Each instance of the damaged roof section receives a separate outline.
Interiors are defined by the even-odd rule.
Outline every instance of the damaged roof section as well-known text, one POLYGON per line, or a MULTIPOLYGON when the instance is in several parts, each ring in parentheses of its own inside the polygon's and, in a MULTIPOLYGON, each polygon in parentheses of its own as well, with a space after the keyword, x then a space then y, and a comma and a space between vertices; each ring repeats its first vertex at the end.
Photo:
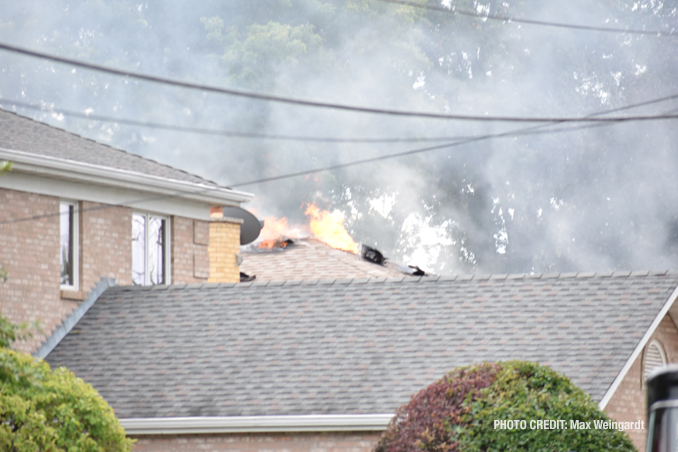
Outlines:
POLYGON ((368 278, 400 278, 410 273, 399 270, 399 265, 382 259, 383 265, 347 251, 335 249, 314 238, 305 238, 301 239, 281 239, 269 248, 260 248, 252 245, 241 248, 243 260, 239 270, 248 275, 256 275, 256 281, 271 281, 326 280, 368 278))

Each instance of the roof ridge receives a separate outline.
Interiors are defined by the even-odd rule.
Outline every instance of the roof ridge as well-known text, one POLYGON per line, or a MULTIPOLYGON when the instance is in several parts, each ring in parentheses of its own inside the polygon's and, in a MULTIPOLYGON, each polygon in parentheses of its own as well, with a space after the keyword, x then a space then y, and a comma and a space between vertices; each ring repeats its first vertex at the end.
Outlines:
MULTIPOLYGON (((74 137, 88 141, 98 145, 103 146, 115 151, 120 152, 132 157, 159 165, 172 170, 177 171, 196 178, 219 187, 230 189, 231 188, 207 179, 201 176, 187 171, 158 161, 153 159, 136 154, 93 139, 54 125, 32 118, 4 108, 0 106, 0 111, 15 115, 20 118, 31 121, 35 123, 70 135, 74 137)), ((42 112, 47 112, 49 111, 39 110, 42 112)))
POLYGON ((455 274, 446 276, 430 275, 415 277, 382 277, 348 278, 324 279, 255 281, 236 283, 201 283, 143 286, 136 285, 122 286, 117 286, 112 290, 129 291, 191 290, 208 289, 239 288, 278 286, 340 285, 399 283, 407 284, 414 283, 465 281, 486 281, 490 280, 497 281, 523 279, 555 279, 559 280, 570 279, 636 277, 667 276, 678 276, 678 270, 670 270, 652 271, 647 270, 641 271, 587 272, 554 273, 520 274, 455 274))

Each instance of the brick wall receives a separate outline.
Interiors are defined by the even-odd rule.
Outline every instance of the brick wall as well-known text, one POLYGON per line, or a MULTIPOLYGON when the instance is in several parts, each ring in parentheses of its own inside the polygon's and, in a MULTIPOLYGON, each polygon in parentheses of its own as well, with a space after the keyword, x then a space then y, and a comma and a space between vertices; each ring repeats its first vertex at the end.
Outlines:
POLYGON ((231 283, 240 281, 239 272, 239 268, 236 264, 236 255, 240 250, 240 223, 226 218, 214 218, 210 221, 209 232, 209 259, 210 273, 209 282, 231 283))
MULTIPOLYGON (((642 382, 643 376, 642 364, 645 350, 636 360, 606 407, 605 411, 613 419, 624 422, 634 422, 640 420, 646 421, 645 392, 642 382)), ((654 339, 662 345, 669 363, 678 363, 678 330, 668 314, 661 322, 648 344, 654 339)), ((645 450, 645 441, 647 430, 639 430, 627 432, 640 452, 645 450)))
MULTIPOLYGON (((37 195, 0 188, 0 222, 42 215, 53 215, 43 218, 21 222, 0 225, 0 263, 9 273, 9 278, 4 284, 0 281, 0 313, 14 323, 40 321, 42 330, 46 333, 51 332, 76 306, 75 302, 61 299, 60 294, 59 215, 59 198, 37 195)), ((16 344, 16 348, 25 351, 32 350, 44 340, 44 335, 35 334, 34 338, 24 343, 16 344)))
MULTIPOLYGON (((0 283, 0 312, 14 323, 40 321, 43 332, 49 335, 99 281, 101 277, 115 278, 117 285, 132 285, 132 249, 131 245, 133 208, 116 207, 87 202, 79 202, 78 237, 79 256, 78 261, 79 291, 60 290, 60 254, 59 198, 5 189, 0 189, 0 221, 43 215, 51 216, 30 221, 0 225, 0 263, 9 271, 9 280, 4 284, 0 283)), ((207 281, 210 269, 208 247, 210 236, 209 222, 180 217, 171 217, 171 240, 172 281, 176 283, 198 283, 207 281)), ((231 267, 225 268, 228 282, 234 282, 235 260, 234 233, 239 243, 239 224, 223 222, 224 233, 219 241, 227 244, 225 251, 232 256, 231 267)), ((45 335, 38 334, 25 344, 17 344, 17 348, 26 351, 33 351, 44 341, 45 335)))
POLYGON ((132 233, 132 209, 127 207, 116 207, 104 206, 100 204, 88 202, 81 202, 80 226, 81 261, 80 259, 81 277, 80 290, 88 292, 97 284, 101 277, 115 278, 117 285, 132 285, 131 239, 132 233))
POLYGON ((371 452, 377 442, 381 433, 365 432, 333 432, 329 433, 281 433, 275 434, 255 433, 249 434, 195 435, 144 437, 139 437, 133 451, 138 452, 194 452, 199 451, 222 452, 307 452, 371 452))
POLYGON ((201 221, 180 217, 173 217, 171 230, 172 238, 172 283, 179 284, 201 283, 207 282, 210 273, 208 248, 209 242, 209 222, 201 221))

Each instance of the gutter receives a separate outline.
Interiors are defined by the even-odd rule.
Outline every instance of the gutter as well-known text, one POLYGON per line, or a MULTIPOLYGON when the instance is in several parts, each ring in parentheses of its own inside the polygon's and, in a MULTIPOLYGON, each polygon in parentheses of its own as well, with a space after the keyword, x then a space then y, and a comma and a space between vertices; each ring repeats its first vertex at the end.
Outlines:
POLYGON ((35 357, 45 359, 61 341, 73 328, 91 307, 93 306, 100 296, 107 288, 115 286, 115 280, 111 278, 101 278, 100 282, 96 285, 94 289, 89 293, 84 301, 78 305, 71 315, 64 319, 57 329, 44 342, 33 355, 35 357))
POLYGON ((180 196, 185 199, 209 203, 215 205, 237 205, 252 200, 255 195, 216 185, 188 182, 130 171, 59 158, 0 148, 0 160, 13 161, 13 172, 29 173, 69 180, 110 186, 119 188, 132 189, 165 195, 180 196))
POLYGON ((296 432, 317 432, 340 431, 346 432, 365 431, 381 432, 386 429, 394 414, 368 414, 366 415, 296 415, 262 416, 197 417, 149 418, 135 418, 119 419, 121 426, 125 429, 128 436, 232 433, 296 432))

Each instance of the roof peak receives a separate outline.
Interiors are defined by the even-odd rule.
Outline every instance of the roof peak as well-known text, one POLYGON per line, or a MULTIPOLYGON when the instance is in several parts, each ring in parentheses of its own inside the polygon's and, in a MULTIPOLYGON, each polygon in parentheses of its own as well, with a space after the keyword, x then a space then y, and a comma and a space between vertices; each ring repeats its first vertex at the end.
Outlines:
POLYGON ((146 291, 214 289, 233 288, 299 286, 322 285, 392 284, 400 283, 404 284, 438 282, 452 282, 456 281, 465 282, 476 281, 531 280, 552 280, 606 278, 619 278, 678 275, 678 271, 663 270, 655 271, 639 271, 585 272, 576 272, 520 274, 458 274, 446 276, 428 276, 416 277, 406 276, 394 278, 381 278, 377 277, 344 279, 259 281, 236 283, 211 283, 144 286, 117 286, 116 290, 131 291, 146 291))

